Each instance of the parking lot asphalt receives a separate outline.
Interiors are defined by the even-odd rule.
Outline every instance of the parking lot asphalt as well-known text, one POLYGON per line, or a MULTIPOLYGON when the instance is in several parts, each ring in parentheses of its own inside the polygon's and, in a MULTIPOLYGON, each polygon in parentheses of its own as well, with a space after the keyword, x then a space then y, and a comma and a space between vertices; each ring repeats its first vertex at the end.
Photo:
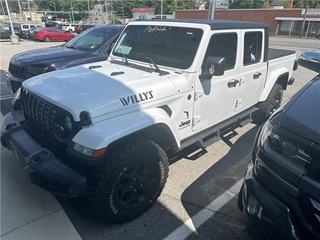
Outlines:
MULTIPOLYGON (((205 150, 197 149, 193 147, 189 148, 176 158, 171 161, 169 176, 166 186, 157 203, 147 212, 140 217, 130 222, 119 225, 114 225, 98 219, 91 215, 83 198, 75 199, 56 198, 82 239, 161 239, 223 239, 228 240, 251 239, 245 229, 242 214, 237 208, 237 194, 249 160, 255 135, 260 126, 253 124, 249 124, 244 127, 236 129, 221 140, 212 145, 205 150)), ((5 84, 4 72, 12 55, 20 51, 39 47, 48 46, 47 43, 37 43, 25 41, 18 47, 1 44, 1 66, 5 66, 0 73, 1 83, 1 111, 4 113, 10 110, 10 101, 6 96, 10 93, 5 84)), ((270 47, 274 48, 295 50, 298 57, 302 51, 311 50, 320 51, 320 41, 311 39, 299 39, 283 37, 270 37, 270 47)), ((284 101, 290 97, 316 74, 300 66, 293 76, 296 80, 294 85, 288 87, 284 94, 284 101)), ((16 161, 9 153, 6 157, 16 161)), ((50 45, 57 45, 62 43, 50 43, 50 45)), ((15 184, 19 187, 19 180, 15 184)), ((18 196, 23 199, 24 195, 18 196)), ((2 218, 2 222, 6 220, 2 218)))

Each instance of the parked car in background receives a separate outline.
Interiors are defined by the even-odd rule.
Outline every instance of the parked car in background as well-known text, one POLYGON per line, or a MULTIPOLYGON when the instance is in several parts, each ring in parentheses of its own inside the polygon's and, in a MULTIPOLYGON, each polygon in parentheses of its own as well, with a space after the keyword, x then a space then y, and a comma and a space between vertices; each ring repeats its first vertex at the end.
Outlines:
POLYGON ((55 27, 61 29, 62 29, 62 24, 59 23, 54 21, 49 21, 45 23, 45 27, 55 27))
POLYGON ((247 229, 255 239, 293 239, 297 240, 312 239, 320 239, 320 114, 320 52, 305 52, 298 59, 299 64, 319 74, 308 83, 272 115, 268 121, 259 129, 254 146, 251 161, 248 166, 243 185, 239 194, 238 206, 245 216, 247 229))
POLYGON ((74 24, 63 24, 62 26, 62 30, 71 32, 75 32, 75 27, 78 25, 74 24))
POLYGON ((26 35, 28 39, 33 39, 34 31, 39 30, 45 28, 42 26, 37 26, 33 28, 31 28, 31 29, 27 31, 26 35))
POLYGON ((123 25, 103 25, 92 28, 73 39, 69 42, 61 46, 39 49, 17 54, 12 57, 8 69, 7 78, 7 82, 13 93, 17 91, 23 81, 29 78, 43 73, 87 63, 106 60, 111 49, 111 45, 115 42, 124 27, 123 25))
POLYGON ((75 29, 75 30, 78 34, 88 29, 97 26, 95 25, 81 24, 83 25, 77 25, 75 29))
POLYGON ((45 28, 38 30, 34 31, 33 39, 36 40, 47 42, 54 41, 68 41, 75 37, 75 36, 73 33, 67 32, 64 31, 56 28, 45 28))
MULTIPOLYGON (((12 36, 11 26, 8 24, 0 24, 0 39, 10 39, 11 34, 12 36)), ((21 38, 22 34, 21 29, 19 25, 13 25, 15 35, 17 35, 19 39, 20 42, 21 38)))
POLYGON ((21 31, 21 37, 24 38, 28 38, 28 34, 30 29, 37 27, 37 28, 42 27, 43 27, 42 25, 32 24, 22 24, 20 25, 21 31))

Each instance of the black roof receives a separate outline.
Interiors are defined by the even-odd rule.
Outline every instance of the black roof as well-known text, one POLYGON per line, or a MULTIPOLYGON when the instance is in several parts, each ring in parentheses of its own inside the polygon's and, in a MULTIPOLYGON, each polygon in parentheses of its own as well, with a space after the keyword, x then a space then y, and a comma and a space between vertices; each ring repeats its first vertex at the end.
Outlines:
POLYGON ((211 30, 222 29, 240 29, 261 28, 268 28, 268 25, 263 23, 257 22, 238 21, 232 20, 220 20, 200 19, 155 19, 151 20, 137 20, 140 21, 146 21, 150 22, 154 21, 169 22, 179 22, 186 23, 201 24, 205 24, 211 26, 211 30))

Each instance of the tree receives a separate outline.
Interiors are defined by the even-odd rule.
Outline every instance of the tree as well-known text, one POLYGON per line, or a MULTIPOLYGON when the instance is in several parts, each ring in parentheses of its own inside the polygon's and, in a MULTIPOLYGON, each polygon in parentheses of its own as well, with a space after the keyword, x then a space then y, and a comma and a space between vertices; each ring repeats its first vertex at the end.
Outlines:
MULTIPOLYGON (((127 17, 132 17, 132 14, 131 9, 133 8, 146 7, 154 7, 155 9, 155 13, 160 15, 161 11, 161 1, 157 0, 113 0, 113 2, 109 9, 112 7, 114 12, 118 15, 122 15, 122 3, 123 5, 124 11, 124 15, 127 17)), ((175 10, 194 9, 195 1, 197 0, 163 0, 163 14, 172 14, 175 10)))

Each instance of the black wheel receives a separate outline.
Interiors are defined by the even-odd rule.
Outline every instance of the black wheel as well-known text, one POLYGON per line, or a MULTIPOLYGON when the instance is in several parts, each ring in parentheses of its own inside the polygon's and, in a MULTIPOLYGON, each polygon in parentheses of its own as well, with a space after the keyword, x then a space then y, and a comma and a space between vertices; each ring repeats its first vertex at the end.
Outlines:
POLYGON ((45 36, 44 39, 45 42, 50 42, 51 40, 52 39, 48 36, 45 36))
POLYGON ((88 203, 99 216, 112 222, 124 222, 132 220, 142 214, 152 206, 160 195, 165 185, 168 174, 168 159, 166 153, 158 145, 151 141, 143 139, 134 139, 116 146, 108 151, 108 155, 105 160, 104 165, 94 170, 88 182, 88 194, 87 192, 88 203))
POLYGON ((258 105, 258 110, 253 114, 253 118, 254 122, 258 123, 262 123, 267 120, 272 113, 277 109, 280 107, 282 101, 283 95, 283 87, 279 84, 275 84, 266 100, 258 105))
POLYGON ((72 33, 72 29, 67 30, 70 32, 68 33, 72 33))

